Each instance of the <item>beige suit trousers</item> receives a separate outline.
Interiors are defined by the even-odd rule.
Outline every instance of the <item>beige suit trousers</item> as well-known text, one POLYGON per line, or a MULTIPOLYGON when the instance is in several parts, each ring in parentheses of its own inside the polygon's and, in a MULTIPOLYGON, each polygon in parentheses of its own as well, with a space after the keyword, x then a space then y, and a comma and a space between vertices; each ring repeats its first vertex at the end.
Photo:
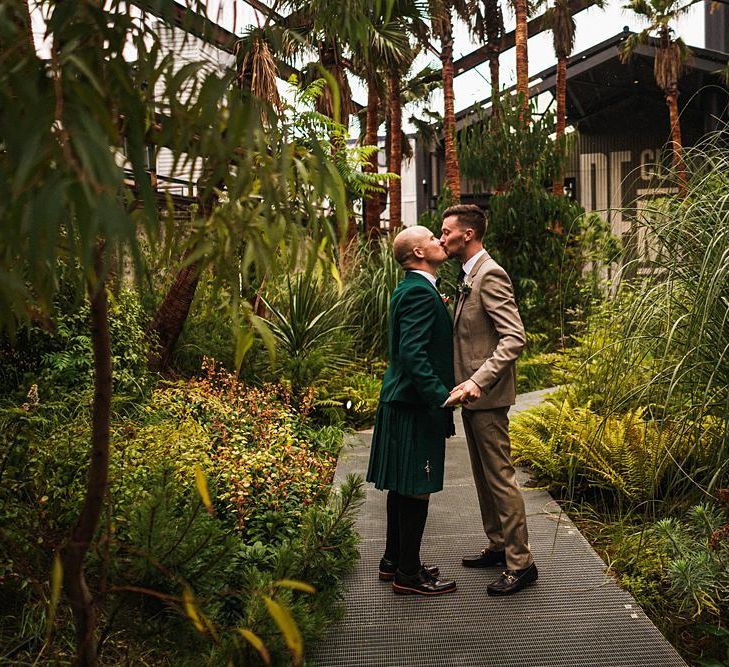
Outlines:
POLYGON ((507 569, 524 569, 534 561, 529 549, 525 504, 516 481, 516 474, 511 458, 508 407, 485 410, 462 410, 463 421, 484 529, 490 543, 489 548, 496 550, 505 549, 507 569))

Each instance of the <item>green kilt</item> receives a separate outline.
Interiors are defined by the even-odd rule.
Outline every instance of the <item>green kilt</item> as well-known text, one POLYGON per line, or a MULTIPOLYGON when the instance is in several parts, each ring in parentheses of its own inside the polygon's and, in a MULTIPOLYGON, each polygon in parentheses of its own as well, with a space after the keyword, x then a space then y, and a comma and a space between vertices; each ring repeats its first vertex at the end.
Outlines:
POLYGON ((452 410, 411 405, 403 403, 393 403, 381 402, 378 407, 375 423, 367 475, 367 481, 375 483, 375 488, 393 490, 403 495, 417 495, 440 491, 443 487, 446 436, 450 434, 448 425, 452 423, 452 410))

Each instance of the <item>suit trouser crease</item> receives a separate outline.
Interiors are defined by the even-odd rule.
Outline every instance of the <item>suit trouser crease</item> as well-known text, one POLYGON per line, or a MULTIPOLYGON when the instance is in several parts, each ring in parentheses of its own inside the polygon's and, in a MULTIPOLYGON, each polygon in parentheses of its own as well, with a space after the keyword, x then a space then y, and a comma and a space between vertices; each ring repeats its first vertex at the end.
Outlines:
POLYGON ((511 458, 509 431, 508 407, 492 410, 462 411, 464 426, 484 529, 492 549, 505 549, 508 568, 513 570, 527 568, 533 560, 529 548, 525 504, 516 480, 516 473, 511 458))

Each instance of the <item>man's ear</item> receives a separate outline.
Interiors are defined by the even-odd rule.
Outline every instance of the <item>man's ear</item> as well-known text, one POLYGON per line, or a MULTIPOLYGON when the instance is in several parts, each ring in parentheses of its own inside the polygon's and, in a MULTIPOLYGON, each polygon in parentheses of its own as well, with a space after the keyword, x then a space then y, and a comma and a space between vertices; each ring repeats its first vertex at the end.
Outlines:
POLYGON ((415 246, 412 250, 413 255, 418 258, 421 259, 424 257, 424 253, 421 247, 415 246))

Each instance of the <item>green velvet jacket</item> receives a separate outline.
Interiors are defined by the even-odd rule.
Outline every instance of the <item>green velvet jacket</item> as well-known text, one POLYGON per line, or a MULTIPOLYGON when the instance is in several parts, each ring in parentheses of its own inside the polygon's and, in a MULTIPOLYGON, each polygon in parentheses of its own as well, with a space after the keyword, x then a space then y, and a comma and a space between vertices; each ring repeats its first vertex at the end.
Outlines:
POLYGON ((383 380, 380 402, 401 403, 433 409, 442 405, 448 397, 450 389, 455 385, 453 359, 453 328, 451 316, 436 288, 422 275, 408 271, 393 293, 390 309, 389 348, 389 365, 383 380))

